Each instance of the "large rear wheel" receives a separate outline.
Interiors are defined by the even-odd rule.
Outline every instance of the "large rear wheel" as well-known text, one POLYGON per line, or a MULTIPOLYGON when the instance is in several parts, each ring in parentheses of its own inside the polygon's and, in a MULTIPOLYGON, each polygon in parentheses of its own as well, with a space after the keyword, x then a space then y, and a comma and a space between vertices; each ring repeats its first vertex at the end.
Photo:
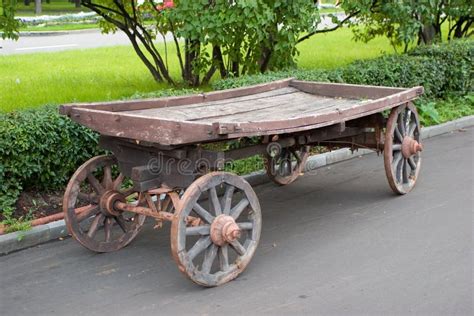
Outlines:
POLYGON ((398 194, 405 194, 412 190, 415 185, 419 175, 421 164, 421 152, 423 148, 421 141, 421 127, 419 121, 418 114, 415 107, 411 102, 392 109, 388 119, 385 133, 384 156, 384 166, 389 184, 393 191, 398 194))
POLYGON ((209 287, 221 285, 237 277, 246 267, 252 258, 259 242, 261 229, 261 215, 260 206, 256 194, 248 183, 240 177, 230 173, 222 172, 212 172, 201 177, 191 184, 183 195, 172 222, 171 235, 171 244, 172 254, 180 270, 195 283, 209 287), (188 216, 200 219, 198 225, 189 225, 188 216), (223 193, 222 197, 218 196, 219 192, 223 193))

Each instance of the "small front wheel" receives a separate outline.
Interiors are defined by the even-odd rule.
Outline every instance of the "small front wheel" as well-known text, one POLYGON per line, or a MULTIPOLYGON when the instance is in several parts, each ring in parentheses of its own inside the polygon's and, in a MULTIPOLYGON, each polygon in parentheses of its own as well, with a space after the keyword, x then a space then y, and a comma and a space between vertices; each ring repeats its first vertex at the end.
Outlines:
POLYGON ((237 277, 246 267, 252 258, 259 242, 261 229, 261 210, 256 194, 248 183, 240 177, 230 173, 222 172, 212 172, 201 177, 190 185, 182 197, 172 222, 171 235, 171 244, 172 254, 180 270, 195 283, 209 287, 221 285, 237 277), (197 220, 191 222, 187 219, 191 216, 197 220), (219 193, 223 194, 220 198, 219 193))
POLYGON ((309 146, 302 145, 302 146, 282 148, 278 146, 278 152, 274 154, 266 153, 265 156, 265 167, 267 174, 272 181, 279 185, 288 185, 296 180, 304 169, 305 165, 310 153, 309 150, 309 146))
POLYGON ((70 180, 66 189, 63 200, 63 210, 68 231, 79 243, 90 250, 97 252, 109 252, 118 250, 126 246, 135 238, 142 226, 146 217, 142 215, 114 210, 114 203, 118 201, 123 202, 136 202, 139 192, 134 192, 126 182, 126 178, 118 171, 116 158, 112 156, 103 155, 92 158, 79 167, 70 180))

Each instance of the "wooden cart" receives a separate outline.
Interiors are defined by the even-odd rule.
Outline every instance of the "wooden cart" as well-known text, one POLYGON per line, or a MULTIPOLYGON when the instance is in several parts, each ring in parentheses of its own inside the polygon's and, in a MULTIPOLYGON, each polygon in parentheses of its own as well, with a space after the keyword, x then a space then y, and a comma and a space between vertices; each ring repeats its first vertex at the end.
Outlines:
POLYGON ((244 179, 234 174, 222 171, 228 161, 263 154, 268 176, 278 185, 286 185, 294 181, 302 172, 312 146, 367 148, 384 153, 385 170, 391 189, 399 194, 405 194, 413 188, 417 179, 421 162, 420 124, 416 110, 411 101, 423 93, 423 87, 397 88, 310 82, 288 79, 255 86, 187 96, 88 104, 68 104, 60 107, 60 112, 75 121, 100 133, 100 145, 114 154, 95 157, 83 164, 72 176, 64 195, 64 209, 67 226, 72 236, 88 249, 99 252, 115 251, 130 243, 142 227, 147 216, 153 218, 159 228, 164 221, 171 221, 171 252, 180 270, 193 281, 204 286, 216 286, 232 280, 243 271, 254 255, 260 236, 262 222, 260 206, 255 192, 244 179), (245 139, 232 149, 222 150, 225 141, 245 139))

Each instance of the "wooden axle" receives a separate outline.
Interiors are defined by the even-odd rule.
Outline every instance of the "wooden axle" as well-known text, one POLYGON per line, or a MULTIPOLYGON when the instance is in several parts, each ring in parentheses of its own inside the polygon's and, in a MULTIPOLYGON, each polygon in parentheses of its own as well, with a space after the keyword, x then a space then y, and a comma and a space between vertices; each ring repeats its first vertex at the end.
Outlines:
MULTIPOLYGON (((154 218, 159 221, 167 221, 171 222, 173 220, 174 214, 169 212, 161 211, 155 211, 150 208, 138 206, 131 205, 123 202, 118 201, 114 203, 114 208, 117 210, 139 214, 154 218)), ((201 223, 201 219, 191 216, 187 216, 186 221, 188 226, 199 226, 201 223)))

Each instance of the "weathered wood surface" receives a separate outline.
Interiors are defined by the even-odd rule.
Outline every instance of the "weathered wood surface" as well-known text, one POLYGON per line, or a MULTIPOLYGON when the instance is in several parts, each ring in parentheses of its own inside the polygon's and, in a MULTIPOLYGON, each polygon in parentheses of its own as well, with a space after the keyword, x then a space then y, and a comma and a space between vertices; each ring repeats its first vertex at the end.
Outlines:
POLYGON ((292 79, 288 78, 289 79, 280 80, 269 83, 256 85, 248 87, 237 88, 220 91, 190 95, 169 97, 155 98, 136 100, 117 101, 109 102, 81 103, 77 103, 61 105, 59 109, 61 114, 69 115, 72 109, 78 107, 88 109, 100 110, 110 112, 116 112, 137 110, 155 108, 186 105, 239 97, 273 90, 283 88, 288 86, 292 79))
POLYGON ((410 101, 423 93, 423 87, 416 87, 411 89, 308 82, 288 79, 261 85, 191 96, 137 101, 64 106, 60 109, 61 113, 69 115, 72 119, 105 135, 168 145, 174 145, 214 141, 239 137, 289 133, 318 128, 376 113, 410 101))

